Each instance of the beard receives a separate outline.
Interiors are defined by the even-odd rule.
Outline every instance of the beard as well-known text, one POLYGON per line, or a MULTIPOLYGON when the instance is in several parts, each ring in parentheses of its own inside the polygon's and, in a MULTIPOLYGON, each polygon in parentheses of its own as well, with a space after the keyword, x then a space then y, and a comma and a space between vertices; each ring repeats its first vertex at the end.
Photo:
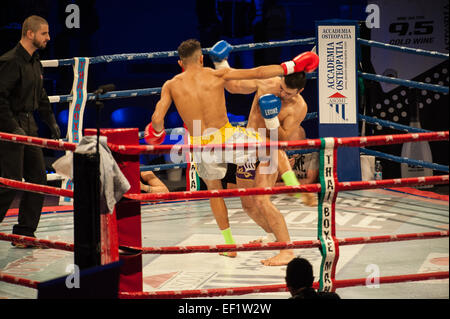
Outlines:
POLYGON ((33 43, 34 46, 39 49, 45 49, 46 47, 46 43, 48 42, 44 41, 40 42, 35 39, 37 38, 34 38, 32 43, 33 43))

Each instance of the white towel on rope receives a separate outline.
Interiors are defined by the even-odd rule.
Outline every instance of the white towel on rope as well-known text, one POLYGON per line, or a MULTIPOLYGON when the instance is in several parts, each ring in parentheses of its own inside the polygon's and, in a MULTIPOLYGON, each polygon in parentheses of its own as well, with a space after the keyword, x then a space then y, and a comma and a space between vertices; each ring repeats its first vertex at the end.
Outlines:
MULTIPOLYGON (((100 189, 101 193, 100 208, 100 212, 103 213, 112 212, 115 205, 130 188, 131 187, 127 179, 123 174, 112 155, 112 154, 107 144, 107 138, 104 136, 100 136, 99 142, 100 164, 100 189)), ((73 153, 69 151, 66 155, 55 161, 52 165, 56 172, 73 180, 73 153)), ((82 154, 92 154, 96 152, 97 136, 84 136, 74 152, 82 154)))

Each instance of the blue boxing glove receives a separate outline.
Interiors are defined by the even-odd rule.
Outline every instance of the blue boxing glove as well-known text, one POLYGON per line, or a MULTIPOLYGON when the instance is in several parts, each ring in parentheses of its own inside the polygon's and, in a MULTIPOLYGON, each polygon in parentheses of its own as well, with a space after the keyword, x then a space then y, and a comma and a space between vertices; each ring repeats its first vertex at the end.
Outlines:
POLYGON ((259 103, 261 114, 265 121, 265 124, 268 129, 277 129, 280 125, 278 118, 278 115, 281 109, 281 99, 273 94, 264 94, 259 99, 259 103))
POLYGON ((227 61, 228 56, 232 49, 231 45, 227 42, 223 40, 222 40, 218 42, 210 49, 209 54, 214 64, 216 69, 228 68, 230 67, 227 61))

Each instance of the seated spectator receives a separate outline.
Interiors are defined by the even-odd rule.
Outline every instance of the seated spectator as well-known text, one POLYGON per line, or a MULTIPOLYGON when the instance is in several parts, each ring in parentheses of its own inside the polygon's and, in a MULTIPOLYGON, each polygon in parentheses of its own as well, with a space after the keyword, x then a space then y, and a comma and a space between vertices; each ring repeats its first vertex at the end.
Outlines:
POLYGON ((292 297, 289 299, 341 299, 336 293, 332 292, 318 292, 312 287, 314 279, 313 272, 313 268, 309 261, 303 258, 297 257, 289 262, 287 266, 285 281, 286 279, 286 284, 292 297))

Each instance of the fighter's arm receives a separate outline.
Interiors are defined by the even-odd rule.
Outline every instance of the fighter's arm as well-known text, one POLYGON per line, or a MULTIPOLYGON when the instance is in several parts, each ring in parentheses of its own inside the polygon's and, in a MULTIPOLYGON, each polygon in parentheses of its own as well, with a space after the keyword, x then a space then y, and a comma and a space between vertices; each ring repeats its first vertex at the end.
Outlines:
POLYGON ((224 40, 218 42, 210 49, 209 54, 216 68, 216 75, 221 77, 226 81, 225 88, 232 93, 252 93, 256 90, 254 82, 246 82, 238 84, 228 83, 233 80, 244 80, 265 79, 278 76, 291 74, 291 73, 304 71, 311 72, 316 68, 319 62, 319 58, 315 53, 309 52, 302 53, 290 61, 284 62, 279 65, 274 65, 262 66, 250 69, 231 69, 227 61, 227 58, 232 50, 232 46, 224 40))
POLYGON ((224 72, 223 77, 224 81, 246 79, 264 79, 277 76, 286 75, 301 71, 310 72, 314 71, 317 67, 319 63, 319 58, 315 53, 307 51, 299 55, 290 61, 284 62, 279 65, 272 65, 262 66, 250 69, 231 69, 225 68, 218 70, 224 72))
POLYGON ((157 145, 161 144, 164 140, 166 135, 164 128, 164 119, 167 112, 172 102, 172 99, 170 91, 170 81, 166 81, 162 87, 160 100, 156 103, 155 110, 152 116, 152 122, 147 125, 145 129, 144 138, 147 144, 153 145, 157 145))
POLYGON ((215 71, 217 75, 227 82, 233 80, 259 79, 265 79, 269 78, 283 75, 284 73, 283 67, 280 65, 268 65, 266 66, 262 66, 249 69, 240 69, 226 68, 220 69, 215 71))
POLYGON ((172 97, 170 91, 170 82, 168 81, 163 84, 161 91, 160 98, 155 107, 155 110, 152 116, 152 123, 153 129, 157 132, 161 132, 164 128, 164 119, 171 105, 172 101, 172 97))
POLYGON ((229 92, 233 94, 250 94, 256 92, 258 88, 257 80, 252 79, 254 80, 230 80, 225 82, 225 89, 229 92))
MULTIPOLYGON (((216 43, 209 51, 209 55, 214 65, 216 70, 220 70, 227 69, 227 71, 222 71, 218 72, 219 76, 223 76, 231 70, 232 70, 227 60, 232 50, 232 46, 228 42, 221 40, 216 43)), ((229 92, 235 94, 249 94, 254 93, 257 89, 257 85, 256 80, 252 79, 233 79, 225 81, 225 89, 229 92)))
POLYGON ((300 71, 310 72, 314 71, 318 66, 319 60, 318 56, 312 52, 304 52, 290 61, 284 62, 279 65, 270 65, 247 69, 241 69, 221 68, 216 71, 225 81, 247 79, 264 79, 283 75, 287 75, 296 72, 302 72, 300 71))

